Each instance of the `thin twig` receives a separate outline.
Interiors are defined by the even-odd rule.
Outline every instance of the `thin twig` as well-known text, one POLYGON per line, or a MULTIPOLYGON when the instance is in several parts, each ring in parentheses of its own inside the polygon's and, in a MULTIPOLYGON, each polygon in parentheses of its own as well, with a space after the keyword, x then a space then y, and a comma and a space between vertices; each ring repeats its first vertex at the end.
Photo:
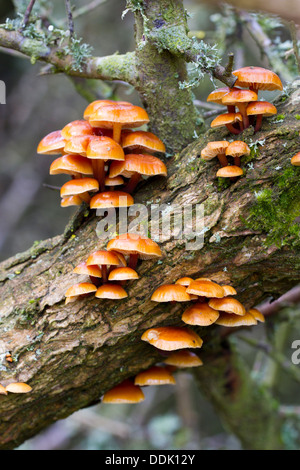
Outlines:
POLYGON ((298 70, 298 71, 300 75, 300 57, 298 43, 297 32, 297 28, 293 20, 287 23, 289 24, 288 25, 289 29, 293 45, 293 50, 295 57, 298 70))
POLYGON ((88 13, 89 13, 95 9, 99 6, 107 2, 107 0, 95 0, 93 1, 87 5, 77 9, 73 14, 73 19, 75 19, 88 13))
POLYGON ((68 26, 70 34, 70 36, 71 38, 74 34, 74 23, 73 18, 72 9, 71 5, 70 0, 65 0, 65 3, 68 20, 68 26))
POLYGON ((36 0, 31 0, 25 12, 22 25, 21 30, 25 29, 29 21, 30 16, 36 0))

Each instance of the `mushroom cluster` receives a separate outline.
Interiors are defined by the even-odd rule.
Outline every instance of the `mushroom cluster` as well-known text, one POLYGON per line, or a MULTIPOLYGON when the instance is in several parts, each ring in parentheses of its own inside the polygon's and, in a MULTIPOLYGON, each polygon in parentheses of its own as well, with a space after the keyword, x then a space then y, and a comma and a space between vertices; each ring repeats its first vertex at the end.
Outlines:
POLYGON ((85 110, 82 119, 70 122, 61 129, 46 135, 39 143, 36 153, 50 155, 61 155, 50 164, 50 175, 63 174, 70 175, 70 180, 63 184, 60 190, 61 200, 61 207, 80 205, 84 200, 92 209, 131 206, 134 202, 131 194, 142 177, 148 177, 156 175, 167 176, 167 170, 163 161, 154 154, 164 154, 166 149, 162 141, 152 133, 142 130, 132 130, 148 123, 149 117, 145 110, 128 102, 117 102, 110 100, 98 100, 89 104, 85 110))
POLYGON ((250 154, 250 149, 248 145, 242 141, 238 140, 233 142, 223 141, 213 141, 208 143, 205 148, 202 149, 201 154, 201 158, 206 161, 213 160, 216 156, 221 164, 221 168, 217 171, 216 176, 218 177, 231 178, 235 178, 243 175, 243 171, 241 167, 241 157, 246 156, 250 154), (233 160, 229 161, 228 157, 229 157, 233 160))
POLYGON ((135 269, 139 259, 145 259, 160 258, 162 254, 158 244, 150 239, 133 233, 126 233, 118 236, 108 242, 107 249, 98 250, 90 254, 87 259, 75 267, 72 272, 89 277, 82 282, 72 285, 65 293, 66 298, 65 303, 74 302, 79 298, 94 294, 96 298, 116 300, 126 298, 128 295, 123 286, 126 281, 135 280, 139 278, 139 276, 135 269))
POLYGON ((283 86, 279 77, 273 72, 265 68, 253 66, 247 66, 231 72, 237 77, 234 88, 225 87, 219 88, 209 94, 207 101, 223 105, 227 107, 227 112, 216 117, 211 123, 212 128, 226 126, 230 133, 235 134, 239 134, 251 125, 254 125, 255 132, 260 130, 263 116, 268 117, 277 113, 276 107, 272 104, 266 101, 262 101, 258 100, 258 94, 259 90, 282 90, 283 86))

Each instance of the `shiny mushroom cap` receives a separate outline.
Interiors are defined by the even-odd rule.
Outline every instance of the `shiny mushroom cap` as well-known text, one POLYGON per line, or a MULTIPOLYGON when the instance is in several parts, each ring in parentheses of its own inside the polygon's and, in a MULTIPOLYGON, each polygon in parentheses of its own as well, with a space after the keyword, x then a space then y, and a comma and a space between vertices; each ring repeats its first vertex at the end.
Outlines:
POLYGON ((94 131, 92 127, 87 121, 83 120, 76 120, 67 124, 61 131, 62 137, 67 140, 73 136, 93 135, 94 131))
POLYGON ((187 287, 188 287, 193 280, 191 277, 184 277, 179 279, 174 283, 177 284, 181 285, 187 287))
POLYGON ((37 153, 40 154, 53 155, 62 153, 64 149, 65 145, 65 141, 63 137, 62 138, 61 130, 57 130, 50 133, 45 136, 39 143, 37 149, 37 153))
POLYGON ((109 176, 113 177, 121 175, 128 178, 132 176, 134 173, 138 173, 142 175, 149 176, 160 175, 167 176, 167 169, 165 164, 158 158, 152 155, 140 154, 126 154, 124 162, 111 162, 109 176))
POLYGON ((120 384, 114 387, 103 395, 102 402, 105 403, 116 403, 120 404, 125 403, 139 403, 145 399, 144 394, 140 387, 136 385, 130 380, 127 379, 120 384))
POLYGON ((120 267, 112 270, 109 275, 108 280, 111 281, 119 281, 130 280, 139 279, 139 276, 137 272, 133 269, 129 267, 120 267))
POLYGON ((299 152, 291 158, 291 164, 295 166, 300 166, 300 152, 299 152))
POLYGON ((241 103, 247 103, 252 101, 256 101, 258 97, 257 95, 254 91, 235 88, 236 89, 232 90, 223 96, 222 100, 222 104, 227 105, 234 105, 238 106, 241 103))
POLYGON ((124 152, 121 146, 111 138, 104 136, 97 136, 89 142, 86 151, 86 156, 90 159, 109 160, 124 161, 125 157, 124 152))
POLYGON ((5 387, 5 388, 7 392, 16 393, 27 393, 32 391, 32 387, 31 387, 27 384, 22 382, 19 382, 15 383, 11 383, 5 387))
POLYGON ((95 138, 95 136, 85 135, 81 135, 83 136, 72 136, 67 140, 65 141, 64 152, 67 153, 80 155, 86 157, 87 148, 91 140, 95 138))
POLYGON ((131 195, 123 191, 106 191, 97 194, 91 198, 90 204, 90 208, 95 209, 101 208, 106 209, 114 207, 128 207, 134 204, 134 200, 131 195))
POLYGON ((98 107, 92 115, 90 115, 89 120, 90 124, 94 127, 112 128, 114 123, 121 124, 126 128, 132 128, 139 127, 149 122, 149 117, 145 110, 139 106, 135 106, 131 104, 126 104, 118 102, 113 103, 98 107))
POLYGON ((266 90, 282 90, 283 86, 281 81, 279 77, 275 73, 271 71, 261 67, 252 66, 248 66, 236 70, 232 72, 237 78, 235 85, 244 88, 248 88, 266 90))
POLYGON ((220 315, 215 324, 222 326, 229 327, 251 326, 257 324, 257 321, 251 314, 247 313, 245 315, 241 316, 230 314, 231 313, 220 312, 220 315))
POLYGON ((50 166, 50 170, 49 171, 50 175, 62 174, 79 175, 83 174, 86 175, 93 175, 93 170, 91 164, 88 159, 82 156, 78 155, 72 155, 68 154, 60 157, 54 160, 50 166))
POLYGON ((225 296, 229 296, 236 295, 237 293, 236 289, 232 286, 228 285, 223 285, 222 287, 224 291, 225 296))
POLYGON ((153 366, 146 370, 141 372, 135 377, 134 384, 137 385, 142 386, 159 385, 174 384, 176 383, 175 379, 171 373, 166 367, 158 366, 153 366))
POLYGON ((234 165, 228 165, 228 166, 221 168, 217 171, 216 176, 219 177, 228 178, 241 176, 243 175, 243 171, 241 167, 234 165))
POLYGON ((77 274, 79 274, 86 275, 94 277, 101 278, 102 276, 101 268, 97 265, 87 265, 87 263, 86 262, 82 262, 74 268, 73 272, 77 274))
POLYGON ((77 195, 88 192, 94 192, 99 190, 99 184, 97 180, 93 178, 80 178, 78 179, 73 179, 64 183, 64 184, 61 188, 60 193, 61 197, 76 195, 77 195))
POLYGON ((203 279, 199 279, 192 282, 187 289, 187 293, 210 298, 212 297, 215 298, 220 298, 224 297, 224 291, 222 287, 216 283, 210 280, 203 279))
POLYGON ((118 236, 108 242, 107 246, 107 250, 111 252, 111 250, 119 252, 125 255, 137 254, 142 259, 160 258, 162 255, 160 248, 157 243, 150 239, 139 235, 134 233, 127 233, 118 236))
POLYGON ((91 293, 96 292, 97 288, 94 284, 87 282, 81 282, 83 283, 78 283, 72 286, 67 290, 65 294, 66 299, 65 304, 72 302, 76 300, 81 296, 84 296, 91 293))
POLYGON ((80 206, 81 205, 83 201, 79 196, 75 195, 73 196, 68 196, 62 197, 60 205, 62 206, 60 207, 80 206))
POLYGON ((226 87, 221 87, 214 90, 208 95, 207 100, 208 102, 212 102, 218 104, 223 104, 222 102, 222 98, 228 93, 232 90, 232 88, 226 87))
POLYGON ((157 288, 152 295, 151 298, 152 301, 161 302, 172 302, 176 301, 177 302, 190 301, 191 299, 190 295, 186 293, 186 288, 179 284, 166 284, 157 288))
POLYGON ((247 115, 263 115, 268 117, 277 113, 277 111, 276 107, 272 104, 266 101, 255 101, 250 103, 249 103, 247 107, 247 115))
POLYGON ((263 323, 265 322, 265 318, 263 314, 257 309, 255 308, 250 308, 247 313, 251 314, 255 319, 256 320, 263 323))
POLYGON ((164 361, 165 364, 177 367, 178 368, 185 368, 202 366, 203 365, 203 361, 193 352, 188 350, 178 350, 168 356, 164 361))
POLYGON ((98 250, 98 251, 91 253, 88 258, 86 264, 88 266, 92 265, 96 265, 100 266, 103 265, 118 266, 120 262, 120 261, 116 253, 113 253, 109 251, 103 250, 98 250))
POLYGON ((249 155, 250 153, 250 149, 248 145, 245 142, 241 141, 234 141, 230 143, 229 143, 228 147, 227 147, 225 152, 227 156, 238 157, 239 157, 243 155, 249 155))
POLYGON ((118 176, 113 178, 107 177, 105 179, 105 186, 111 187, 112 186, 119 186, 124 184, 124 179, 120 176, 118 176))
POLYGON ((201 158, 207 161, 217 157, 217 155, 222 153, 225 154, 226 150, 229 145, 229 141, 212 141, 207 144, 205 148, 201 150, 201 158))
POLYGON ((109 284, 104 284, 98 288, 95 295, 97 298, 106 299, 118 300, 121 299, 126 298, 128 295, 124 289, 123 287, 118 284, 117 284, 107 283, 109 284))
MULTIPOLYGON (((84 116, 83 116, 85 120, 89 120, 90 116, 94 114, 97 110, 99 108, 103 106, 112 105, 113 105, 117 102, 116 101, 112 100, 96 100, 92 102, 86 107, 86 108, 84 112, 84 116)), ((118 102, 120 104, 132 106, 132 104, 128 102, 118 102)))
POLYGON ((124 131, 121 138, 121 144, 124 150, 128 152, 129 151, 134 151, 139 150, 141 154, 143 151, 150 152, 154 152, 165 153, 166 149, 164 143, 154 134, 150 132, 142 131, 138 131, 128 132, 124 131))
POLYGON ((187 324, 192 325, 204 326, 208 326, 216 322, 219 316, 219 312, 210 307, 207 302, 197 302, 189 307, 185 310, 182 316, 182 321, 187 324))
POLYGON ((242 122, 242 117, 241 113, 225 113, 216 117, 211 123, 211 127, 214 128, 225 126, 227 124, 232 124, 238 122, 242 122))
POLYGON ((152 345, 159 349, 169 351, 180 349, 193 348, 202 348, 203 340, 192 330, 188 328, 182 327, 159 327, 149 329, 144 332, 141 338, 144 341, 148 342, 152 345))
POLYGON ((246 310, 244 306, 236 299, 232 297, 228 296, 220 299, 210 299, 209 302, 209 306, 214 309, 218 311, 226 312, 228 313, 242 316, 246 314, 246 310))

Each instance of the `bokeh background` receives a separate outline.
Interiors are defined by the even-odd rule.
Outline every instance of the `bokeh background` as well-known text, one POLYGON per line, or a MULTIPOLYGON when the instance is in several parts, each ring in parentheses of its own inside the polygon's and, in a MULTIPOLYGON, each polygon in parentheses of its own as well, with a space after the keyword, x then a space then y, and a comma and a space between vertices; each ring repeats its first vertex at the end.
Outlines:
MULTIPOLYGON (((131 87, 123 83, 109 83, 75 80, 60 74, 52 75, 39 63, 34 65, 27 59, 12 51, 8 54, 0 50, 0 79, 6 83, 6 105, 0 105, 0 261, 30 247, 35 241, 61 234, 75 208, 61 208, 58 188, 66 179, 62 176, 49 176, 49 167, 52 157, 37 155, 36 148, 42 137, 50 132, 61 128, 70 121, 81 118, 89 100, 99 98, 116 98, 140 104, 138 95, 131 87)), ((145 391, 146 401, 139 405, 98 405, 80 411, 54 424, 39 435, 23 444, 20 449, 239 449, 240 445, 237 439, 226 432, 212 408, 196 387, 191 373, 181 372, 176 374, 177 386, 150 387, 145 391)), ((286 25, 277 18, 238 12, 227 6, 214 8, 189 0, 184 4, 189 14, 189 27, 193 35, 218 46, 225 65, 229 51, 235 53, 235 69, 245 65, 258 65, 273 69, 287 86, 298 74, 289 31, 286 25)), ((125 8, 125 0, 103 0, 94 10, 75 19, 76 34, 92 46, 94 55, 101 56, 118 52, 123 53, 134 49, 133 15, 129 12, 122 20, 122 13, 125 8)), ((276 380, 272 379, 272 386, 282 406, 294 410, 283 433, 287 448, 299 449, 299 383, 296 376, 285 369, 276 367, 276 380)), ((235 337, 236 345, 249 363, 255 376, 266 374, 275 363, 260 350, 235 337)), ((196 104, 208 122, 217 113, 213 107, 207 106, 206 96, 215 86, 208 76, 194 90, 196 104)), ((289 366, 292 352, 291 345, 299 330, 299 306, 284 309, 295 318, 289 323, 281 349, 289 366)), ((67 25, 64 3, 60 0, 46 2, 54 23, 61 26, 67 25)), ((268 336, 268 330, 276 327, 271 321, 268 326, 261 325, 243 335, 261 342, 268 336)), ((0 0, 0 23, 14 16, 13 3, 9 0, 0 0)), ((74 7, 79 8, 89 3, 82 0, 72 1, 74 7)), ((276 96, 269 92, 265 97, 271 100, 276 96)))

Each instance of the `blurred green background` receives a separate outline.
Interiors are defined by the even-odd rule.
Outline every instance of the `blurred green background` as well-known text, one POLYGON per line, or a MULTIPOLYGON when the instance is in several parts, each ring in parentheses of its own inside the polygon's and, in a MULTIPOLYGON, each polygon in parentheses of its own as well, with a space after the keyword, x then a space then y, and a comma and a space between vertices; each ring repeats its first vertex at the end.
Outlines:
MULTIPOLYGON (((35 241, 61 234, 75 208, 61 208, 59 192, 43 185, 60 186, 66 180, 64 176, 49 176, 49 167, 54 157, 37 155, 36 148, 42 137, 50 132, 61 128, 70 121, 81 118, 88 101, 78 92, 79 88, 96 98, 111 98, 127 100, 140 105, 138 94, 131 87, 123 83, 109 83, 75 80, 60 74, 54 75, 45 74, 45 68, 39 63, 32 65, 29 60, 15 53, 7 54, 0 50, 0 79, 5 81, 7 89, 7 105, 0 105, 0 135, 1 147, 0 170, 0 261, 30 247, 35 241)), ((177 386, 150 387, 145 390, 146 401, 138 405, 99 405, 77 412, 67 419, 56 423, 39 435, 23 444, 20 449, 240 449, 239 441, 225 431, 214 411, 196 387, 191 373, 179 371, 176 375, 177 386)), ((187 0, 184 5, 189 13, 189 29, 196 35, 213 44, 217 44, 225 65, 229 51, 235 53, 235 69, 245 65, 258 65, 271 68, 280 75, 285 84, 297 76, 297 70, 291 47, 289 31, 278 19, 244 13, 243 21, 235 11, 226 6, 215 9, 187 0), (262 49, 263 40, 269 45, 262 49)), ((121 19, 126 1, 106 0, 91 12, 75 20, 76 34, 93 47, 93 53, 98 56, 109 55, 117 51, 123 53, 134 49, 134 31, 133 16, 130 12, 121 19)), ((298 383, 285 372, 280 371, 276 381, 275 392, 279 400, 286 405, 294 405, 299 402, 298 383)), ((255 374, 264 374, 270 364, 264 354, 236 338, 237 344, 255 374)), ((194 91, 196 102, 200 112, 205 113, 209 122, 211 109, 206 108, 206 96, 215 86, 207 76, 194 91)), ((286 427, 285 436, 287 448, 299 448, 299 423, 293 416, 286 427)), ((56 0, 46 3, 56 24, 66 25, 66 15, 63 1, 56 0)), ((292 340, 297 338, 295 332, 299 331, 299 321, 296 321, 286 338, 284 353, 290 362, 292 340)), ((12 1, 2 0, 0 6, 0 23, 14 16, 12 1)), ((266 339, 266 328, 262 324, 244 335, 261 340, 266 339)), ((78 9, 88 3, 79 0, 71 2, 78 9)), ((266 99, 272 99, 273 95, 269 93, 266 99)))

